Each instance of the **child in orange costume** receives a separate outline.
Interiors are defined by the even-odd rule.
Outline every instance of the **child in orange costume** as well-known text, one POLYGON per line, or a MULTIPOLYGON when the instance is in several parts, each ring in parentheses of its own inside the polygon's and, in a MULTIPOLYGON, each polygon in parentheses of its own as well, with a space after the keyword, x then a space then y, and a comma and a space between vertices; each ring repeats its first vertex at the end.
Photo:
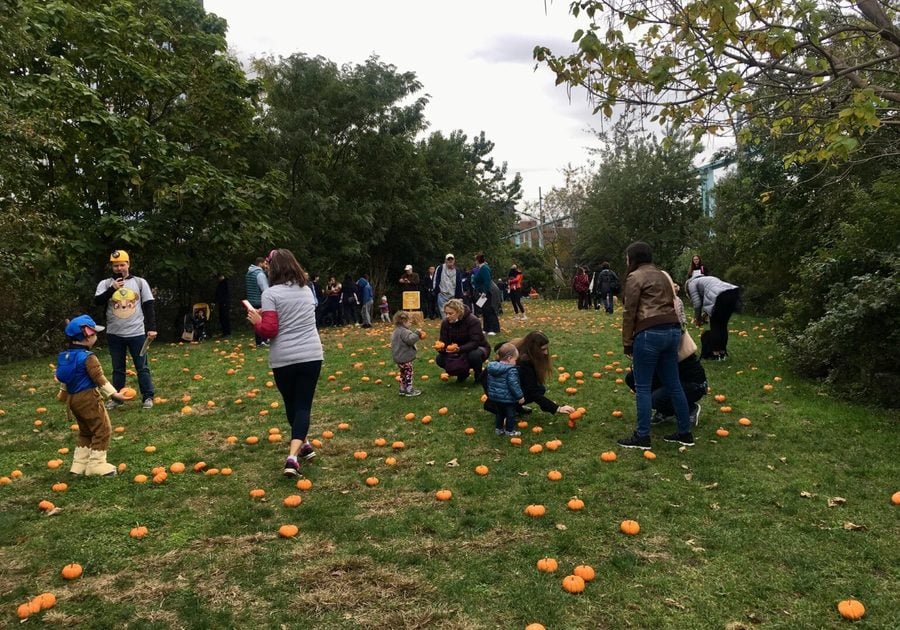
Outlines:
POLYGON ((67 408, 76 419, 79 429, 73 461, 70 471, 74 475, 107 476, 116 475, 116 467, 106 461, 107 451, 111 434, 111 424, 103 402, 103 395, 123 403, 126 399, 106 380, 99 359, 89 350, 97 340, 97 333, 105 328, 97 325, 89 315, 82 315, 73 319, 66 325, 65 333, 69 339, 69 347, 58 355, 56 376, 61 388, 58 398, 67 404, 67 408))

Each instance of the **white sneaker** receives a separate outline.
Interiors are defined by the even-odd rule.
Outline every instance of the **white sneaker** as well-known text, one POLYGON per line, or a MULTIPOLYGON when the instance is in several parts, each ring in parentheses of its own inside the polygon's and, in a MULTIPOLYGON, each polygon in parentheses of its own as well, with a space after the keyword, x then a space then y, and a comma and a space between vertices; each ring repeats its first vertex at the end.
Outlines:
POLYGON ((498 334, 495 332, 486 332, 487 336, 495 336, 498 334))
POLYGON ((144 400, 142 405, 142 409, 147 410, 152 409, 154 402, 152 398, 148 398, 144 400))
POLYGON ((125 403, 112 399, 110 399, 106 402, 105 406, 107 410, 111 410, 119 407, 124 405, 125 403))

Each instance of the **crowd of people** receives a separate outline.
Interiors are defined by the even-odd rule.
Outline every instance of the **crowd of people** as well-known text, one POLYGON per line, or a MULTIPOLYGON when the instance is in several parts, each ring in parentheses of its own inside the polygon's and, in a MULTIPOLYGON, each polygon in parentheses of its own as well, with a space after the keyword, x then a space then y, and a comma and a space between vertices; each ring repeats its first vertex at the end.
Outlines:
MULTIPOLYGON (((710 329, 701 334, 700 355, 691 335, 679 288, 669 274, 655 266, 650 245, 636 241, 626 249, 624 283, 605 261, 590 277, 586 268, 579 268, 573 282, 579 309, 595 308, 614 313, 614 296, 621 296, 623 353, 633 362, 625 382, 635 393, 637 421, 633 434, 617 441, 622 448, 651 448, 651 426, 675 420, 676 430, 662 439, 684 446, 692 446, 701 408, 699 402, 709 388, 701 359, 726 360, 729 319, 740 307, 740 288, 709 274, 699 255, 692 258, 685 287, 693 308, 693 323, 701 327, 708 318, 710 329)), ((494 415, 497 435, 516 436, 519 415, 531 413, 530 403, 549 413, 569 414, 572 427, 574 407, 557 404, 546 396, 551 369, 548 337, 540 330, 491 346, 487 338, 501 334, 499 317, 505 288, 518 318, 527 319, 521 299, 524 272, 513 264, 500 289, 483 254, 478 253, 471 270, 458 269, 454 255, 448 253, 440 266, 430 267, 424 280, 407 264, 398 282, 412 306, 392 311, 385 295, 379 301, 380 320, 394 322, 390 353, 399 370, 399 395, 416 397, 423 392, 412 385, 418 342, 427 335, 420 329, 422 317, 441 318, 435 363, 462 384, 471 377, 487 393, 483 408, 494 415)), ((250 265, 245 277, 247 320, 253 327, 257 347, 269 347, 268 361, 283 402, 292 435, 282 473, 290 477, 300 475, 300 464, 317 455, 308 439, 313 399, 324 359, 319 327, 352 323, 372 327, 375 293, 366 273, 355 280, 347 274, 341 283, 333 276, 320 288, 318 276, 308 274, 290 250, 276 248, 250 265)), ((110 256, 111 276, 98 283, 94 302, 104 308, 113 382, 107 382, 98 358, 90 351, 103 327, 86 314, 73 318, 65 328, 68 346, 59 356, 56 371, 61 396, 80 427, 71 472, 77 475, 112 475, 117 471, 105 460, 112 426, 107 411, 125 404, 138 394, 126 386, 125 355, 130 354, 136 370, 143 409, 153 409, 154 387, 147 356, 148 346, 157 337, 154 295, 145 279, 132 275, 129 253, 116 249, 110 256)), ((230 296, 225 277, 220 275, 215 301, 224 311, 230 296)), ((225 335, 231 332, 227 316, 219 320, 225 335)))

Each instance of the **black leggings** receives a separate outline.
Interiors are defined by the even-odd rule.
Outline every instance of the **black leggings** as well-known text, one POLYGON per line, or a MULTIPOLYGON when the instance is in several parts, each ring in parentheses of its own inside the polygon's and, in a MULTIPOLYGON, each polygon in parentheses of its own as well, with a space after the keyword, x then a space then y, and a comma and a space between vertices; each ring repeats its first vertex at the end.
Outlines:
POLYGON ((740 288, 736 288, 724 291, 717 296, 710 317, 710 331, 709 340, 711 346, 710 350, 714 353, 727 353, 728 335, 728 324, 732 314, 740 307, 740 288))
POLYGON ((291 428, 291 439, 306 440, 309 431, 312 402, 322 365, 322 360, 292 364, 272 369, 276 385, 283 398, 288 422, 291 428))
POLYGON ((515 314, 524 314, 525 310, 522 304, 521 299, 521 289, 515 289, 510 291, 510 299, 513 305, 515 314))

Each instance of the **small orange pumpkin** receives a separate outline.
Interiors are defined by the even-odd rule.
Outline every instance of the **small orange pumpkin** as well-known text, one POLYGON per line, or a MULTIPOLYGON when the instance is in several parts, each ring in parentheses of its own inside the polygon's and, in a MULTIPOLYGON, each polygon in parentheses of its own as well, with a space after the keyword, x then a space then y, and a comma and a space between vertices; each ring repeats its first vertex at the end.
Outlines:
POLYGON ((900 491, 894 493, 891 497, 891 501, 893 505, 900 505, 900 491))
POLYGON ((542 452, 544 447, 540 444, 533 444, 533 445, 529 447, 529 452, 533 454, 538 454, 542 452))
POLYGON ((556 481, 561 480, 563 475, 560 471, 556 470, 552 470, 547 473, 547 478, 552 481, 556 481))
POLYGON ((716 431, 716 435, 720 437, 726 437, 729 435, 729 431, 721 427, 719 427, 716 431))
POLYGON ((585 588, 585 584, 584 579, 576 575, 569 575, 564 578, 562 582, 562 586, 565 591, 569 593, 576 594, 583 592, 585 588))
POLYGON ((296 486, 299 490, 303 491, 307 491, 312 489, 313 485, 312 481, 308 479, 304 478, 297 481, 296 486))
POLYGON ((750 419, 745 417, 741 417, 738 421, 740 425, 745 426, 750 426, 752 423, 750 419))
POLYGON ((367 452, 362 450, 358 450, 353 453, 353 455, 354 459, 359 460, 363 460, 367 458, 367 452))
POLYGON ((130 529, 130 537, 135 538, 139 538, 137 539, 143 538, 148 535, 149 531, 146 526, 138 526, 130 529))
POLYGON ((278 531, 279 536, 285 538, 292 538, 296 536, 299 532, 299 528, 295 525, 291 524, 287 524, 281 526, 278 531))
POLYGON ((54 510, 55 506, 51 501, 43 500, 39 502, 38 506, 40 510, 45 511, 54 510))
POLYGON ((634 520, 623 520, 620 525, 620 530, 624 533, 628 535, 637 535, 640 531, 640 527, 638 522, 634 520))
POLYGON ((42 610, 47 610, 52 608, 56 605, 57 601, 56 596, 52 593, 46 592, 41 594, 36 598, 39 602, 42 610))
POLYGON ((612 451, 601 452, 600 458, 602 462, 611 462, 616 461, 617 457, 616 453, 612 451))
POLYGON ((171 464, 169 469, 171 473, 178 474, 185 472, 185 464, 181 462, 175 462, 171 464))
POLYGON ((61 571, 61 575, 64 579, 69 580, 76 579, 80 577, 83 573, 83 569, 81 565, 76 563, 71 563, 64 566, 61 571))
POLYGON ((369 477, 365 480, 366 485, 370 487, 374 487, 378 485, 380 480, 376 477, 373 476, 369 477))
POLYGON ((488 474, 489 470, 488 466, 482 464, 475 467, 474 471, 480 476, 484 476, 488 474))
POLYGON ((577 497, 572 497, 567 503, 567 508, 573 511, 578 511, 583 510, 585 506, 584 501, 577 497))
POLYGON ((195 463, 192 468, 194 472, 200 472, 204 471, 207 467, 207 466, 206 462, 202 461, 195 463))
POLYGON ((837 606, 839 612, 843 618, 850 620, 860 620, 865 614, 865 607, 860 601, 852 599, 840 601, 837 606))
POLYGON ((644 458, 649 459, 647 460, 652 460, 656 459, 657 455, 650 450, 644 450, 643 453, 644 458))
POLYGON ((439 489, 435 494, 435 498, 439 501, 449 501, 452 497, 452 492, 447 489, 439 489))
POLYGON ((587 565, 578 565, 573 569, 573 573, 577 576, 582 578, 584 582, 588 582, 592 581, 595 577, 595 570, 591 566, 587 565))
POLYGON ((540 572, 551 573, 557 571, 558 567, 558 563, 554 558, 545 557, 537 561, 537 568, 540 572))
POLYGON ((285 497, 282 504, 286 507, 296 507, 300 505, 303 499, 298 495, 290 495, 285 497))
POLYGON ((534 518, 536 518, 544 516, 546 512, 545 506, 538 504, 530 504, 525 509, 525 514, 534 518))
POLYGON ((58 483, 53 484, 51 488, 53 492, 63 492, 67 490, 68 489, 68 485, 66 483, 62 482, 58 482, 58 483))
POLYGON ((251 498, 255 499, 264 497, 266 493, 264 489, 258 488, 256 488, 251 490, 249 494, 251 498))

